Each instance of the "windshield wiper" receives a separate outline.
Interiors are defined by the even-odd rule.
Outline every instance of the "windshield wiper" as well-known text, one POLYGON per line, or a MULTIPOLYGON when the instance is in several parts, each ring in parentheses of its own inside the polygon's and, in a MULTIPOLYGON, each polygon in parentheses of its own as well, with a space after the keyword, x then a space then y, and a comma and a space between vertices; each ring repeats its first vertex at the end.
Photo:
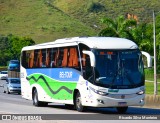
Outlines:
POLYGON ((100 77, 95 79, 97 80, 95 81, 99 82, 99 80, 107 78, 105 77, 100 77))

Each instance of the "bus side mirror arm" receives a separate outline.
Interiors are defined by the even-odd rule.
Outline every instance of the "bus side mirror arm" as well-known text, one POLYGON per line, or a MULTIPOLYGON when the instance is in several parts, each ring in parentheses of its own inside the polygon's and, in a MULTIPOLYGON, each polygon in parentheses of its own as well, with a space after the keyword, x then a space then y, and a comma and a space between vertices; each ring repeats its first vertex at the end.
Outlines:
POLYGON ((149 53, 142 51, 141 50, 142 55, 146 56, 147 58, 147 67, 150 68, 152 67, 152 58, 149 53))
POLYGON ((92 67, 95 67, 95 57, 94 53, 90 51, 84 51, 86 50, 82 51, 84 54, 89 55, 90 59, 90 63, 92 67))

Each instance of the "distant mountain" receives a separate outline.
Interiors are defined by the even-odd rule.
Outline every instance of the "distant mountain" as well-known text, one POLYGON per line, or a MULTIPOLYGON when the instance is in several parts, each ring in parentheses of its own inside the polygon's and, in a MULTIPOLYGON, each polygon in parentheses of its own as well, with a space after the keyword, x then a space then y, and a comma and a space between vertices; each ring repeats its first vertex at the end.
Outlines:
POLYGON ((160 11, 159 7, 160 5, 160 0, 102 0, 0 0, 0 34, 6 35, 11 33, 15 35, 22 36, 28 36, 32 38, 38 43, 51 41, 60 38, 79 36, 96 36, 103 27, 104 26, 100 23, 100 19, 106 17, 114 18, 120 15, 124 15, 124 16, 128 13, 137 16, 139 22, 152 22, 152 10, 160 11))

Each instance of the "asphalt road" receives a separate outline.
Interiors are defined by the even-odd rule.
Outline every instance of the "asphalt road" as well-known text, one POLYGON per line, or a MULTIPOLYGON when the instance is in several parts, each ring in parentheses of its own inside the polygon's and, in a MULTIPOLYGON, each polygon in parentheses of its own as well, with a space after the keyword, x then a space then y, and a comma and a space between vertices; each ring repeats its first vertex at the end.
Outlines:
MULTIPOLYGON (((66 109, 64 105, 62 104, 52 103, 50 104, 46 107, 36 107, 32 105, 32 101, 28 100, 22 98, 21 95, 15 94, 9 94, 3 93, 3 88, 1 85, 6 81, 4 80, 0 80, 0 114, 62 114, 60 115, 65 114, 66 116, 70 116, 73 114, 75 114, 71 119, 75 116, 76 118, 76 114, 81 114, 78 116, 82 116, 86 115, 90 116, 91 119, 86 120, 85 122, 90 122, 87 120, 92 120, 96 118, 94 116, 105 118, 103 117, 108 117, 117 119, 117 116, 121 116, 121 114, 118 114, 114 108, 87 108, 89 109, 85 112, 81 113, 76 111, 77 110, 66 109), (72 114, 71 115, 67 115, 70 114, 72 114), (93 114, 93 119, 92 117, 93 114)), ((126 113, 125 116, 130 116, 128 115, 134 116, 147 115, 147 116, 151 115, 160 116, 160 109, 154 109, 139 107, 129 107, 129 108, 126 113)), ((71 121, 64 121, 67 122, 73 122, 71 121)), ((93 121, 96 122, 97 122, 97 120, 93 121)))

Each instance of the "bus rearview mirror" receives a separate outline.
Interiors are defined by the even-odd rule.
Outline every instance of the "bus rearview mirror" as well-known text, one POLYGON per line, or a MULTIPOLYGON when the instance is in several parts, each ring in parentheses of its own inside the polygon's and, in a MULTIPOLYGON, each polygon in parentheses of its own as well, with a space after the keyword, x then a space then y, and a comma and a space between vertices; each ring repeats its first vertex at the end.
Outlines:
POLYGON ((152 58, 149 53, 142 51, 141 50, 142 55, 144 55, 147 59, 147 66, 145 67, 150 68, 152 67, 152 58))
POLYGON ((84 51, 86 50, 82 51, 84 54, 89 55, 90 59, 90 63, 92 67, 95 67, 95 57, 94 53, 90 51, 84 51))

